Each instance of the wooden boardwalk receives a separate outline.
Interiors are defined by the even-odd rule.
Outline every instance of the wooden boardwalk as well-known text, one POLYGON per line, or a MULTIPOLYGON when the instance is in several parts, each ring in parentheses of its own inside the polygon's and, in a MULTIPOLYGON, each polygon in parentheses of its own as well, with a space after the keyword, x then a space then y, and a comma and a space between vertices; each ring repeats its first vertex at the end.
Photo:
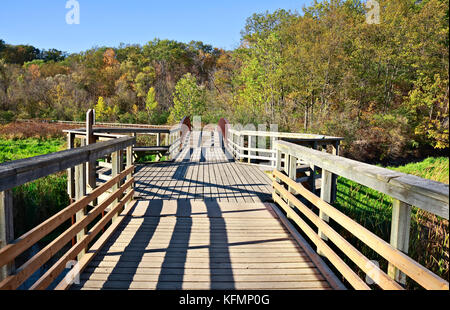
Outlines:
MULTIPOLYGON (((374 288, 402 290, 408 278, 426 289, 448 291, 449 283, 407 255, 412 205, 448 220, 448 185, 377 167, 338 156, 340 138, 314 135, 238 130, 222 118, 212 131, 191 131, 190 119, 186 116, 175 128, 93 128, 95 111, 89 110, 86 116, 86 130, 68 130, 68 151, 0 164, 0 290, 20 289, 28 279, 31 290, 150 289, 174 290, 185 289, 257 290, 264 289, 348 289, 369 290, 374 288), (15 240, 13 227, 13 188, 60 171, 67 171, 67 190, 72 203, 15 240), (388 243, 332 206, 337 175, 390 196, 393 200, 391 237, 388 243), (347 241, 349 236, 357 238, 389 263, 387 270, 380 268, 347 241), (136 165, 132 159, 144 153, 170 154, 171 162, 136 165), (17 264, 18 258, 41 240, 51 236, 51 241, 25 262, 17 264), (141 146, 135 149, 137 133, 156 136, 156 146, 141 146), (329 221, 339 224, 346 232, 342 236, 329 225, 329 221), (225 134, 226 151, 222 144, 223 138, 218 129, 225 134), (259 142, 271 140, 270 149, 259 142), (52 235, 58 229, 65 229, 56 238, 52 235), (273 169, 270 177, 260 169, 273 169), (45 272, 35 278, 38 270, 44 266, 45 272), (367 282, 367 276, 376 280, 376 285, 367 282), (79 140, 84 146, 74 149, 79 140), (244 164, 233 159, 255 163, 244 164), (350 266, 344 255, 353 262, 350 266)), ((202 127, 195 121, 194 128, 202 127)))
POLYGON ((212 133, 197 137, 190 137, 192 147, 184 152, 173 162, 138 166, 136 174, 136 203, 114 234, 81 275, 81 284, 73 285, 71 289, 243 289, 331 289, 330 285, 302 248, 280 221, 271 203, 264 203, 271 198, 271 179, 257 167, 234 162, 217 145, 218 136, 212 133))
POLYGON ((72 289, 227 289, 330 289, 329 284, 284 227, 277 219, 269 204, 255 203, 238 204, 232 203, 154 200, 137 202, 136 207, 81 276, 81 285, 73 285, 72 289))

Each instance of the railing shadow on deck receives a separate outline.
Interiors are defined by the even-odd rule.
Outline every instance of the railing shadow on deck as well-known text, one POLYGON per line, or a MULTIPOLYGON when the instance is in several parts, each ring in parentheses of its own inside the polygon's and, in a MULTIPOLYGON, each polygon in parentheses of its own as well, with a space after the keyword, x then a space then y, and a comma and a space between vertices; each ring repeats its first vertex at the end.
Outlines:
MULTIPOLYGON (((203 265, 200 261, 196 263, 195 269, 205 269, 209 267, 210 289, 223 289, 225 284, 227 289, 235 289, 232 265, 229 249, 230 244, 227 235, 227 228, 219 204, 215 202, 206 203, 207 211, 204 217, 209 219, 209 233, 205 232, 205 245, 190 245, 193 231, 193 213, 191 201, 177 201, 177 209, 176 214, 163 216, 175 216, 175 224, 173 230, 166 232, 171 235, 167 246, 154 239, 156 232, 162 233, 166 227, 161 230, 161 213, 163 205, 163 200, 154 200, 149 202, 147 210, 138 216, 129 216, 123 223, 124 227, 130 224, 134 218, 143 220, 127 244, 123 244, 125 235, 119 232, 112 238, 91 266, 89 272, 83 273, 83 280, 77 288, 81 288, 86 281, 88 281, 102 262, 113 262, 114 266, 107 268, 109 274, 102 287, 104 289, 130 289, 134 280, 139 268, 155 269, 147 282, 156 282, 154 285, 156 289, 169 290, 183 290, 183 281, 186 275, 186 268, 192 269, 192 266, 186 266, 189 257, 201 258, 188 252, 207 248, 208 252, 204 257, 209 259, 209 265, 203 265), (145 258, 146 254, 163 253, 161 259, 154 257, 154 265, 144 265, 152 262, 145 258), (154 248, 148 249, 148 245, 153 241, 154 248), (161 261, 161 268, 157 267, 161 261), (160 270, 159 275, 155 270, 160 270), (113 258, 118 256, 117 261, 113 258)), ((205 273, 200 273, 199 277, 204 277, 205 273)), ((188 274, 192 278, 194 274, 188 274)))

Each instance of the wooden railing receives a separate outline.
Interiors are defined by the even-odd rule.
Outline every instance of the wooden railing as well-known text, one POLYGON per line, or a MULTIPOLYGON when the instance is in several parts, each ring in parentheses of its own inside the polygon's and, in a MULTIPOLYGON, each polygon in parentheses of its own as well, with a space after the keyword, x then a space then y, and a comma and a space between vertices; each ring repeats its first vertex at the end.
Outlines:
MULTIPOLYGON (((190 120, 187 116, 178 124, 174 126, 127 125, 123 124, 117 127, 113 124, 107 124, 115 127, 93 127, 95 114, 94 110, 89 110, 87 114, 87 129, 83 128, 72 130, 65 130, 68 136, 68 142, 69 148, 73 148, 75 139, 80 138, 82 143, 86 144, 86 141, 92 141, 91 143, 98 141, 105 141, 119 137, 128 136, 138 137, 138 135, 155 136, 155 143, 151 145, 138 145, 133 148, 133 153, 136 160, 140 155, 151 154, 158 155, 158 159, 165 155, 171 159, 175 158, 184 146, 185 140, 191 129, 190 120), (85 136, 89 136, 88 140, 85 136)), ((104 167, 111 167, 107 163, 104 167)), ((103 123, 94 123, 98 125, 103 123)))
POLYGON ((322 149, 327 150, 327 146, 331 146, 333 154, 339 155, 339 145, 343 138, 322 135, 295 133, 268 131, 245 130, 241 128, 237 128, 224 119, 219 124, 224 136, 225 145, 234 158, 241 161, 247 161, 248 163, 257 162, 261 165, 273 168, 276 166, 276 150, 274 149, 275 141, 281 140, 291 142, 296 144, 310 147, 314 149, 322 149))
MULTIPOLYGON (((11 238, 11 233, 2 240, 0 252, 0 266, 3 272, 0 284, 0 289, 16 289, 73 239, 72 247, 63 254, 33 285, 30 289, 46 289, 74 259, 78 259, 77 269, 82 270, 119 224, 123 217, 131 208, 134 192, 134 188, 132 147, 135 142, 135 137, 115 137, 109 136, 111 140, 92 144, 60 152, 6 163, 0 165, 0 190, 2 194, 0 202, 0 218, 3 218, 0 227, 3 237, 13 229, 11 188, 67 169, 70 173, 68 191, 73 195, 71 204, 39 225, 18 238, 11 238), (62 225, 66 224, 72 218, 72 225, 18 268, 14 268, 14 259, 62 225), (110 155, 113 159, 111 179, 97 188, 94 172, 94 180, 89 180, 89 171, 86 167, 91 165, 95 172, 97 160, 110 155), (101 237, 91 246, 90 245, 100 233, 101 237), (125 149, 126 151, 126 167, 123 166, 125 149), (103 200, 97 201, 102 194, 103 200), (107 223, 111 225, 105 230, 107 223)), ((71 282, 61 282, 59 288, 67 287, 71 282)))
POLYGON ((449 284, 408 256, 409 236, 412 205, 446 219, 449 219, 449 186, 444 184, 370 165, 283 141, 276 141, 275 146, 277 154, 277 165, 273 173, 273 200, 284 209, 288 216, 317 247, 318 253, 326 257, 350 284, 357 289, 367 289, 371 288, 330 248, 329 241, 338 248, 354 263, 383 289, 402 289, 399 283, 404 284, 407 276, 426 289, 449 289, 449 284), (377 236, 339 211, 330 204, 332 174, 341 176, 390 196, 394 198, 390 244, 377 236), (322 181, 320 198, 297 182, 295 173, 299 159, 321 168, 322 181), (362 254, 328 224, 330 218, 364 243, 390 263, 387 273, 362 254), (301 201, 300 197, 308 201, 320 210, 318 215, 301 201), (307 224, 305 217, 312 223, 313 227, 307 224))

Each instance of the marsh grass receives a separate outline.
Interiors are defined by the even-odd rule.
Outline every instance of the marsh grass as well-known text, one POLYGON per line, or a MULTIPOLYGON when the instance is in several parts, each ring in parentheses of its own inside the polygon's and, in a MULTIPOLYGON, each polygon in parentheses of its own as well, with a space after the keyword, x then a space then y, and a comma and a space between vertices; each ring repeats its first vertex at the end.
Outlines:
MULTIPOLYGON (((348 216, 389 243, 390 237, 392 209, 392 198, 388 196, 339 176, 338 180, 336 200, 334 206, 348 216)), ((412 211, 409 256, 444 279, 449 280, 449 221, 422 210, 413 207, 412 211)), ((449 184, 448 183, 449 163, 449 158, 429 158, 421 162, 409 164, 401 167, 388 167, 390 169, 449 184)), ((379 262, 382 269, 387 270, 387 262, 371 249, 335 223, 334 228, 344 236, 366 256, 371 259, 379 262)), ((413 281, 408 279, 406 288, 416 289, 420 287, 413 281)))
MULTIPOLYGON (((65 172, 60 173, 41 178, 14 188, 13 189, 14 227, 15 237, 18 237, 69 205, 69 199, 67 193, 67 177, 65 172)), ((43 139, 39 138, 13 139, 8 139, 0 138, 0 163, 27 158, 50 153, 60 151, 64 148, 65 143, 64 139, 58 138, 43 139)), ((53 238, 50 234, 49 238, 53 238)))

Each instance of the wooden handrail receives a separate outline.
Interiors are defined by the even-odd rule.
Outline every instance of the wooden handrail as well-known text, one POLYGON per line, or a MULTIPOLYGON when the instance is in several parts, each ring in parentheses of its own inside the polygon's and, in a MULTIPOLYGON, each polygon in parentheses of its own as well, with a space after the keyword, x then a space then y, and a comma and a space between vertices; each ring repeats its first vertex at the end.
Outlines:
POLYGON ((315 150, 283 141, 276 141, 275 144, 276 149, 286 154, 290 155, 335 174, 369 187, 394 198, 449 220, 449 185, 407 174, 371 165, 363 163, 357 161, 315 150))
POLYGON ((94 161, 104 156, 133 145, 136 141, 134 137, 124 137, 116 139, 97 143, 83 147, 63 151, 46 155, 43 155, 30 158, 13 161, 0 164, 0 192, 26 183, 67 169, 83 163, 94 161))
POLYGON ((23 235, 4 247, 0 249, 0 267, 8 263, 54 230, 79 211, 108 190, 115 184, 134 171, 134 165, 126 169, 118 175, 112 178, 107 182, 79 200, 73 203, 23 235))
MULTIPOLYGON (((324 221, 310 209, 278 183, 275 180, 273 184, 275 191, 273 194, 276 195, 278 191, 280 194, 279 198, 284 197, 291 203, 303 214, 342 251, 363 271, 367 274, 376 273, 378 280, 378 284, 382 289, 397 290, 404 289, 392 279, 378 267, 341 236, 324 221)), ((274 173, 274 176, 280 177, 281 173, 274 173)), ((293 185, 289 181, 288 185, 293 185)), ((282 178, 283 182, 287 180, 282 178)), ((273 199, 278 201, 280 199, 273 199)))
MULTIPOLYGON (((48 245, 19 268, 14 274, 9 276, 0 283, 0 289, 16 289, 30 276, 56 253, 75 236, 96 218, 103 211, 112 203, 120 197, 134 182, 134 178, 130 178, 123 185, 119 187, 106 199, 54 240, 48 245)), ((60 212, 55 216, 43 223, 26 235, 25 241, 16 243, 3 249, 0 256, 3 260, 14 258, 17 253, 21 253, 34 244, 29 242, 36 240, 40 240, 39 236, 44 236, 53 230, 55 225, 63 223, 67 217, 77 212, 79 208, 86 207, 92 197, 105 192, 110 189, 133 171, 134 166, 131 166, 122 173, 103 186, 98 188, 98 192, 87 199, 82 198, 82 204, 73 204, 60 212)), ((78 254, 83 248, 78 242, 74 247, 78 250, 69 252, 71 253, 78 254)), ((122 199, 123 203, 129 200, 132 196, 133 190, 127 193, 126 199, 122 199)), ((112 218, 114 213, 110 212, 112 218)))
MULTIPOLYGON (((308 190, 301 184, 277 170, 273 170, 273 177, 273 200, 278 203, 317 246, 318 250, 322 252, 349 281, 356 289, 359 285, 358 281, 354 282, 354 274, 344 269, 340 271, 340 261, 336 259, 322 239, 325 237, 330 240, 359 267, 371 277, 375 274, 377 279, 377 284, 383 289, 400 289, 402 288, 378 268, 374 268, 373 264, 329 226, 325 220, 314 213, 291 193, 295 192, 305 198, 320 210, 320 214, 326 214, 327 219, 332 219, 383 257, 390 263, 426 289, 449 290, 449 283, 433 273, 402 252, 380 238, 308 190), (319 233, 312 234, 309 226, 290 208, 295 207, 303 214, 319 229, 319 233), (285 184, 289 189, 288 191, 280 184, 285 184)), ((306 152, 315 151, 305 148, 301 149, 306 152)))
MULTIPOLYGON (((47 288, 57 277, 65 268, 67 263, 68 262, 76 257, 78 253, 86 247, 99 233, 112 218, 116 214, 118 213, 125 203, 132 199, 134 194, 134 190, 130 190, 126 195, 126 196, 117 203, 106 216, 101 219, 78 243, 67 252, 43 275, 36 281, 30 289, 33 290, 42 290, 47 288)), ((135 179, 131 179, 123 185, 123 188, 128 188, 135 179)), ((122 188, 118 190, 122 191, 122 188)))

